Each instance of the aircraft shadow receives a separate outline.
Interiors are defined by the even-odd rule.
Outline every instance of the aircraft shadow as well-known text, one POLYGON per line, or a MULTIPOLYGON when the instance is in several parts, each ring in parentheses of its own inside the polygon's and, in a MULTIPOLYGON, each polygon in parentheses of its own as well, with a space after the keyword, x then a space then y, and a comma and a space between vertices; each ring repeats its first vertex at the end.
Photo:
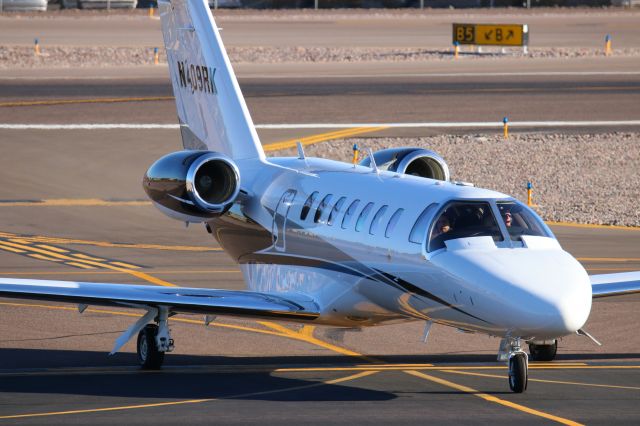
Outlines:
POLYGON ((309 367, 330 362, 311 357, 268 357, 242 358, 211 356, 170 355, 165 358, 166 368, 160 371, 144 371, 137 368, 136 354, 125 353, 109 358, 102 352, 59 350, 15 349, 0 349, 0 394, 45 394, 78 395, 101 397, 145 398, 189 400, 194 399, 239 399, 273 401, 385 401, 397 398, 393 393, 359 387, 357 380, 334 384, 321 384, 325 381, 353 375, 357 371, 325 372, 303 372, 273 373, 276 368, 298 364, 309 367))
MULTIPOLYGON (((194 399, 223 398, 274 401, 384 401, 398 398, 397 393, 362 388, 359 380, 379 380, 376 375, 342 383, 317 386, 321 381, 344 377, 358 373, 354 371, 275 372, 278 368, 363 365, 369 363, 346 356, 302 356, 246 357, 209 356, 170 354, 165 359, 165 368, 161 371, 143 371, 138 369, 136 354, 123 353, 110 357, 103 352, 86 351, 3 348, 0 352, 0 394, 20 393, 127 397, 131 398, 194 399)), ((371 357, 392 364, 455 364, 496 363, 494 355, 448 354, 444 355, 371 355, 371 357)), ((562 361, 603 360, 628 360, 640 358, 640 354, 619 354, 562 354, 557 357, 562 361)), ((425 393, 443 394, 459 392, 445 390, 425 393)))

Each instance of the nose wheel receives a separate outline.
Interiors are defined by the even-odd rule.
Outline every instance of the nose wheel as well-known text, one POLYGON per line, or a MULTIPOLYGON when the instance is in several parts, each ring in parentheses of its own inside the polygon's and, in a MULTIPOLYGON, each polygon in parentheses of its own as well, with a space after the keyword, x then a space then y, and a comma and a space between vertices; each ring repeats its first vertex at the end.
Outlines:
POLYGON ((505 337, 507 338, 502 339, 498 356, 498 361, 507 361, 509 374, 508 380, 510 389, 515 393, 522 393, 527 389, 528 379, 528 355, 521 349, 520 342, 520 338, 505 337))
POLYGON ((526 390, 528 382, 528 376, 527 355, 523 352, 516 352, 509 358, 509 388, 515 393, 521 393, 526 390))

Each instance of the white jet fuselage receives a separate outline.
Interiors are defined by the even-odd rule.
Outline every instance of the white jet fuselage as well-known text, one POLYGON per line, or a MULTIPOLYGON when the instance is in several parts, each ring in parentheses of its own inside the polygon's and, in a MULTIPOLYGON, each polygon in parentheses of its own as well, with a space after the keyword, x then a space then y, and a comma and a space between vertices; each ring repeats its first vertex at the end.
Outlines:
POLYGON ((498 220, 502 239, 485 235, 451 239, 441 248, 429 251, 428 240, 439 212, 450 202, 484 202, 494 210, 497 218, 496 202, 513 201, 511 197, 489 190, 389 172, 322 159, 275 158, 266 163, 260 160, 237 162, 241 170, 244 197, 228 213, 209 222, 218 241, 240 264, 249 290, 317 303, 320 315, 315 322, 340 326, 356 327, 401 320, 422 319, 496 336, 543 340, 574 333, 586 322, 591 308, 591 285, 586 271, 573 257, 562 249, 549 230, 547 236, 525 235, 513 242, 503 220, 498 220), (357 201, 351 212, 348 207, 357 201))

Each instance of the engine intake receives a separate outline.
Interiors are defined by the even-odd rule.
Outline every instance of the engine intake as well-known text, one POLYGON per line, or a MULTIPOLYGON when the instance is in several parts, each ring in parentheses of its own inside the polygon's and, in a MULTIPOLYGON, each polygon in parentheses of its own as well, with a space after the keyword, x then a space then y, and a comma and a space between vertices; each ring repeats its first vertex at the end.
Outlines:
POLYGON ((166 155, 155 162, 148 170, 143 179, 143 187, 149 197, 161 211, 171 217, 182 221, 193 222, 201 222, 224 213, 229 209, 239 194, 240 186, 240 176, 238 168, 232 160, 219 152, 186 150, 176 152, 166 155))
MULTIPOLYGON (((451 180, 448 166, 442 157, 432 151, 420 148, 413 148, 393 148, 381 150, 374 153, 373 156, 379 169, 384 170, 438 180, 447 181, 451 180)), ((359 164, 365 166, 370 166, 370 158, 366 157, 359 164)))

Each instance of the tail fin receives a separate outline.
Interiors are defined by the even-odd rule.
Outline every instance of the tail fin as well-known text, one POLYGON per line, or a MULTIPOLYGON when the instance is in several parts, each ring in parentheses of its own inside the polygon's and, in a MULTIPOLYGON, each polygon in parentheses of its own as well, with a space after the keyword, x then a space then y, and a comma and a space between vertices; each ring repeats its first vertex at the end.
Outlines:
POLYGON ((214 20, 206 0, 158 0, 163 34, 171 78, 181 129, 184 147, 188 149, 205 149, 223 153, 234 159, 264 158, 263 150, 214 20))

